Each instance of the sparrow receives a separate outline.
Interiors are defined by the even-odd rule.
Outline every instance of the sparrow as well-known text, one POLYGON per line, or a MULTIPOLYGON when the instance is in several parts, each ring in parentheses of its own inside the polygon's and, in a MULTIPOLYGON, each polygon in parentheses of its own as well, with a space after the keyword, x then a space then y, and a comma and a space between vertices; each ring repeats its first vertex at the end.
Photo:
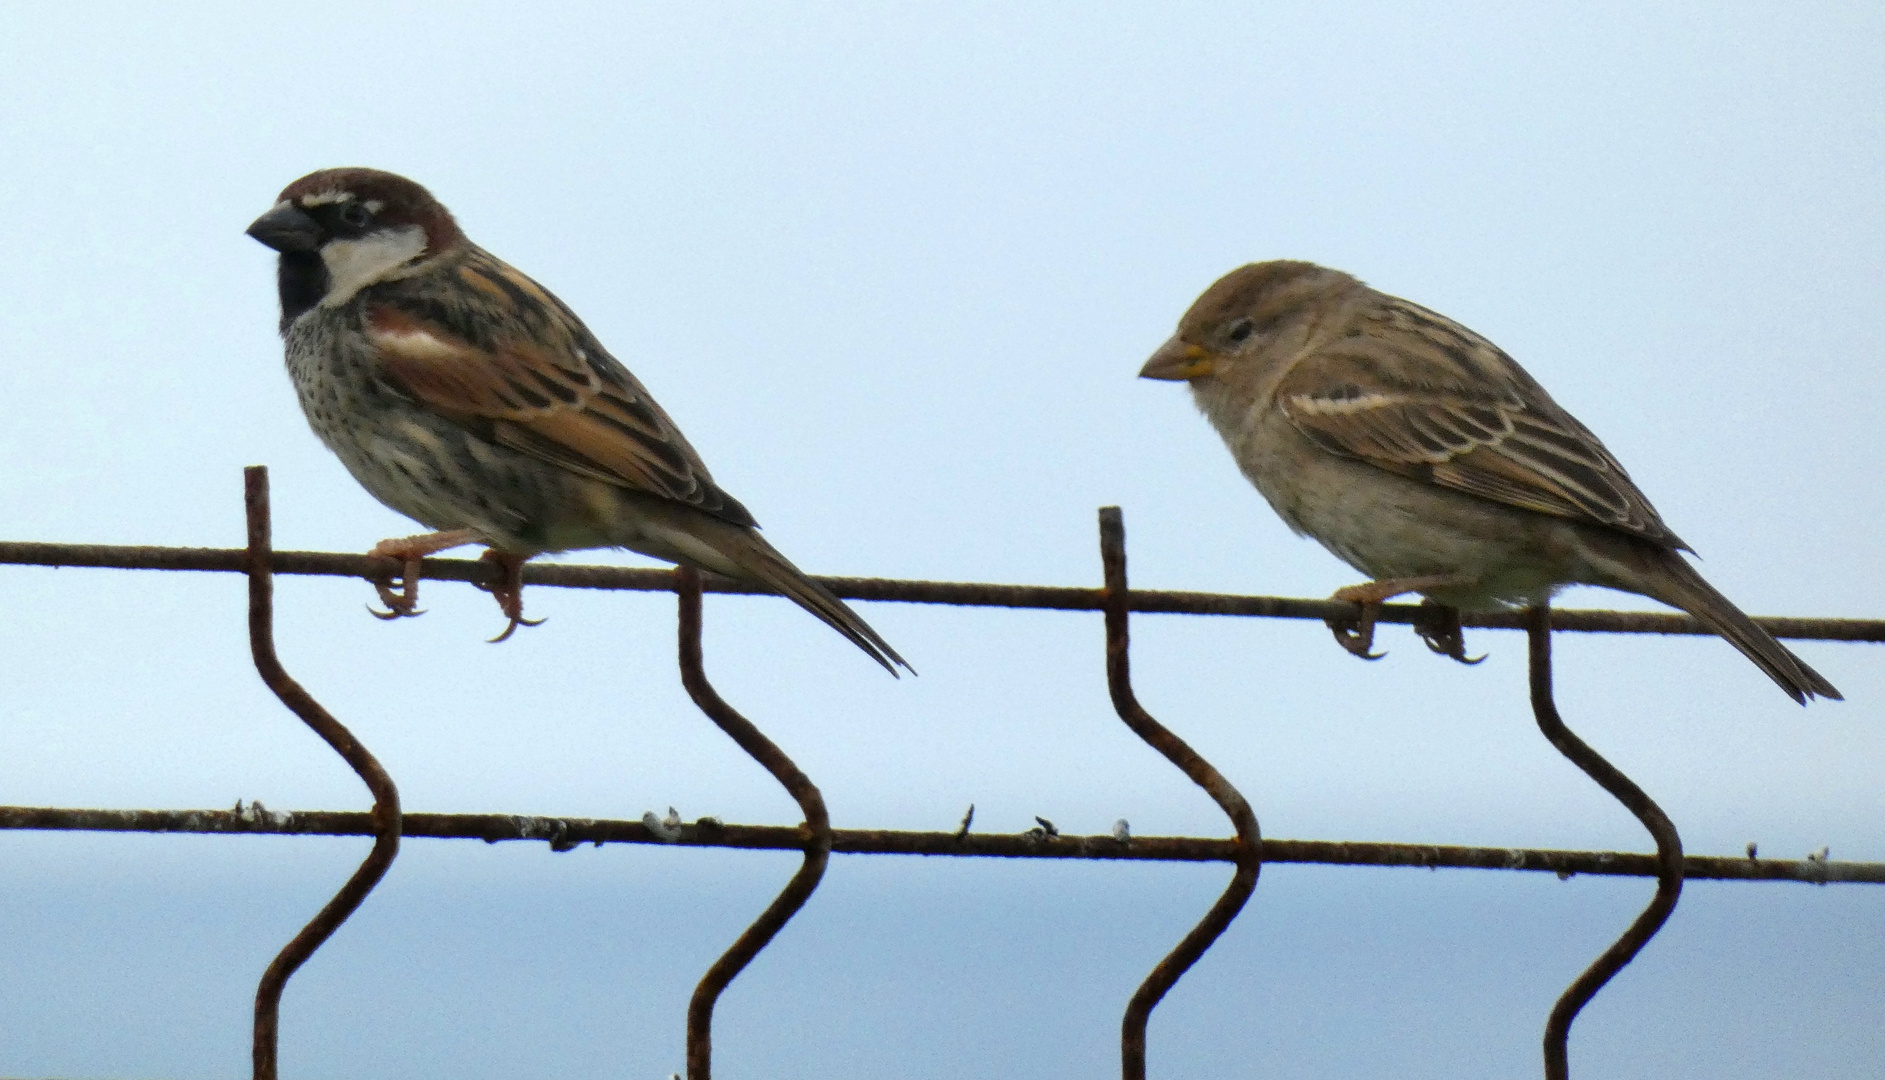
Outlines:
POLYGON ((1636 593, 1683 610, 1732 644, 1795 700, 1842 697, 1832 685, 1710 586, 1680 553, 1692 549, 1670 530, 1615 457, 1508 355, 1476 332, 1417 304, 1376 291, 1347 273, 1299 261, 1273 261, 1242 266, 1213 283, 1181 318, 1177 332, 1144 364, 1140 377, 1188 382, 1195 402, 1226 443, 1240 469, 1293 531, 1310 537, 1374 580, 1335 591, 1334 599, 1359 604, 1355 622, 1330 624, 1344 648, 1369 659, 1373 624, 1383 600, 1412 592, 1424 595, 1422 636, 1434 650, 1465 662, 1457 612, 1540 604, 1567 584, 1590 584, 1636 593))
POLYGON ((462 544, 481 544, 501 572, 491 591, 510 623, 496 641, 533 622, 523 618, 521 567, 539 553, 616 546, 759 585, 796 601, 893 673, 907 662, 830 590, 808 577, 761 537, 751 512, 714 482, 700 456, 638 380, 608 352, 572 310, 545 288, 470 241, 445 206, 412 180, 370 168, 320 170, 292 182, 246 233, 278 253, 278 285, 287 369, 311 429, 373 496, 434 532, 382 541, 369 553, 401 561, 400 590, 375 582, 389 619, 415 615, 421 558, 462 544))

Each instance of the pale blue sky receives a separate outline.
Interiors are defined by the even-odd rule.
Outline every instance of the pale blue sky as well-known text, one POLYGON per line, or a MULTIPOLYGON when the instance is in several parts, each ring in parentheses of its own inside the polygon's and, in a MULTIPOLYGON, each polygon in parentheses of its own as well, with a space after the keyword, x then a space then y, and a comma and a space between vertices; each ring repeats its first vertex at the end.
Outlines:
MULTIPOLYGON (((412 526, 364 494, 305 428, 279 360, 271 255, 241 232, 289 180, 320 166, 372 164, 428 184, 476 240, 556 290, 647 384, 779 547, 812 572, 1067 584, 1096 583, 1095 506, 1124 506, 1135 585, 1322 596, 1357 575, 1277 522, 1177 387, 1132 377, 1198 291, 1242 261, 1291 256, 1332 264, 1463 321, 1504 346, 1619 455, 1719 588, 1752 613, 1878 616, 1885 227, 1885 14, 1872 7, 1438 5, 951 8, 334 5, 309 8, 13 6, 0 39, 0 398, 17 406, 0 433, 6 539, 236 546, 243 464, 272 466, 278 546, 355 551, 412 526)), ((788 857, 610 849, 569 854, 414 841, 368 907, 288 989, 285 1074, 664 1077, 681 1066, 681 1019, 691 982, 790 871, 788 857)), ((1139 976, 1210 902, 1222 869, 1008 866, 840 858, 808 911, 724 1001, 718 1067, 724 1077, 1085 1077, 1112 1069, 1118 1012, 1139 976)), ((375 622, 362 582, 288 579, 279 585, 284 659, 388 764, 410 809, 634 816, 651 807, 753 822, 797 820, 790 800, 686 703, 672 668, 672 597, 529 592, 546 624, 496 648, 491 600, 462 585, 431 586, 422 620, 375 622)), ((1042 813, 1070 832, 1225 833, 1214 807, 1118 724, 1104 698, 1098 616, 864 605, 863 613, 923 674, 898 683, 786 602, 709 598, 708 663, 719 685, 822 785, 837 825, 947 828, 973 800, 981 827, 1017 832, 1042 813)), ((1527 1076, 1549 1001, 1648 896, 1643 883, 1271 867, 1247 915, 1152 1021, 1152 1075, 1527 1076)), ((1524 707, 1521 639, 1476 633, 1486 664, 1461 669, 1390 628, 1383 662, 1359 664, 1311 624, 1140 617, 1134 665, 1143 699, 1244 788, 1270 836, 1644 849, 1636 823, 1546 745, 1524 707)), ((0 1076, 244 1076, 248 1001, 261 966, 364 850, 360 842, 0 835, 0 1076)), ((269 697, 248 668, 239 578, 0 568, 14 615, 0 681, 0 804, 363 807, 358 781, 269 697)), ((1885 859, 1885 668, 1876 645, 1798 646, 1849 698, 1800 710, 1719 640, 1561 639, 1559 696, 1569 722, 1662 801, 1693 850, 1885 859)), ((1843 1074, 1878 1058, 1885 891, 1695 884, 1666 932, 1577 1025, 1572 1060, 1584 1076, 1843 1074)), ((1635 605, 1633 598, 1580 590, 1569 604, 1635 605)))

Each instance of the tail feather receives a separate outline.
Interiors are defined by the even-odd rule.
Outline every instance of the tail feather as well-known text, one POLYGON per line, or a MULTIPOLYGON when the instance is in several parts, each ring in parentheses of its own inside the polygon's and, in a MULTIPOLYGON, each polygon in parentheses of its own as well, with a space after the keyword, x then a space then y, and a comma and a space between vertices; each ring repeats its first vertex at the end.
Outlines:
POLYGON ((789 598, 828 625, 896 676, 898 665, 914 674, 914 669, 872 628, 829 589, 805 575, 753 529, 711 519, 710 523, 698 522, 689 530, 688 561, 720 574, 753 581, 789 598), (713 557, 694 546, 706 546, 713 557))
POLYGON ((1707 582, 1689 563, 1674 551, 1661 550, 1656 573, 1647 574, 1642 591, 1663 602, 1682 609, 1739 650, 1801 705, 1813 696, 1842 701, 1844 696, 1825 678, 1770 635, 1707 582))

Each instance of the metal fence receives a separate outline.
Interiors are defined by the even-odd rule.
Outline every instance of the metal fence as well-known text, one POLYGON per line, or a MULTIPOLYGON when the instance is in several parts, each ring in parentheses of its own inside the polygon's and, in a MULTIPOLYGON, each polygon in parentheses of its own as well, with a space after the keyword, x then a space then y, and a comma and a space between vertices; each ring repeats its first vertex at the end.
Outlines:
MULTIPOLYGON (((1673 614, 1549 610, 1465 615, 1464 626, 1519 628, 1528 634, 1531 705, 1540 729, 1557 749, 1635 814, 1655 840, 1656 854, 1264 839, 1249 803, 1221 773, 1139 704, 1131 686, 1128 624, 1131 611, 1332 620, 1353 619, 1354 606, 1339 602, 1128 589, 1123 519, 1117 507, 1098 512, 1103 586, 1094 589, 852 578, 819 579, 847 599, 994 607, 1102 611, 1108 688, 1116 711, 1128 727, 1204 789, 1229 818, 1235 837, 1069 836, 1046 823, 1023 834, 975 834, 967 817, 955 832, 832 829, 819 788, 760 730, 722 699, 706 676, 701 651, 701 593, 760 591, 693 571, 537 564, 525 567, 525 583, 577 588, 675 592, 679 602, 679 663, 683 684, 695 705, 788 790, 805 815, 797 827, 738 825, 707 818, 688 824, 647 814, 641 821, 465 814, 403 814, 395 784, 371 753, 283 668, 273 643, 273 578, 277 573, 389 579, 400 571, 392 558, 272 550, 267 470, 246 469, 247 547, 216 549, 0 542, 0 564, 244 573, 249 582, 249 634, 255 666, 268 687, 354 769, 374 797, 371 812, 269 811, 256 804, 218 812, 0 807, 0 829, 373 836, 373 849, 348 881, 268 965, 256 990, 252 1075, 275 1080, 280 997, 289 978, 365 900, 397 855, 401 837, 542 841, 559 851, 581 844, 628 843, 803 851, 803 863, 786 887, 701 978, 687 1010, 686 1057, 689 1080, 709 1080, 713 1010, 720 994, 811 897, 833 852, 968 857, 1226 862, 1236 868, 1221 898, 1132 994, 1121 1024, 1122 1077, 1144 1080, 1146 1022, 1162 997, 1219 937, 1246 905, 1264 863, 1437 867, 1655 877, 1656 895, 1631 926, 1564 991, 1546 1021, 1542 1047, 1547 1080, 1568 1077, 1567 1040, 1576 1014, 1654 935, 1674 910, 1685 879, 1885 884, 1885 863, 1834 862, 1822 856, 1799 861, 1685 855, 1673 824, 1639 787, 1566 728, 1552 699, 1551 632, 1706 634, 1692 619, 1673 614)), ((1885 620, 1757 619, 1776 637, 1885 643, 1885 620)), ((426 577, 489 584, 498 571, 483 561, 426 559, 426 577)), ((1379 622, 1414 623, 1417 605, 1387 605, 1379 622)))

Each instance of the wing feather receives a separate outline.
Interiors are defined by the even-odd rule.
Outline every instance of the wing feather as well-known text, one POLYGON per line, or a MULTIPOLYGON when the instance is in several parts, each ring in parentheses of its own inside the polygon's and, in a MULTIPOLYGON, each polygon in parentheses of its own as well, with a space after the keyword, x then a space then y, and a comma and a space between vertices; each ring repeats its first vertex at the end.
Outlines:
POLYGON ((1559 406, 1509 356, 1472 331, 1419 306, 1385 297, 1383 305, 1360 316, 1363 324, 1299 360, 1278 386, 1275 402, 1298 429, 1323 449, 1405 475, 1517 507, 1615 528, 1668 547, 1685 548, 1601 442, 1559 406))
POLYGON ((480 250, 474 250, 455 272, 467 289, 440 289, 410 278, 407 292, 394 288, 374 297, 367 310, 366 331, 388 378, 421 404, 495 442, 589 478, 683 502, 739 525, 755 525, 749 512, 714 483, 703 462, 673 422, 626 369, 609 355, 569 309, 535 282, 480 250))

